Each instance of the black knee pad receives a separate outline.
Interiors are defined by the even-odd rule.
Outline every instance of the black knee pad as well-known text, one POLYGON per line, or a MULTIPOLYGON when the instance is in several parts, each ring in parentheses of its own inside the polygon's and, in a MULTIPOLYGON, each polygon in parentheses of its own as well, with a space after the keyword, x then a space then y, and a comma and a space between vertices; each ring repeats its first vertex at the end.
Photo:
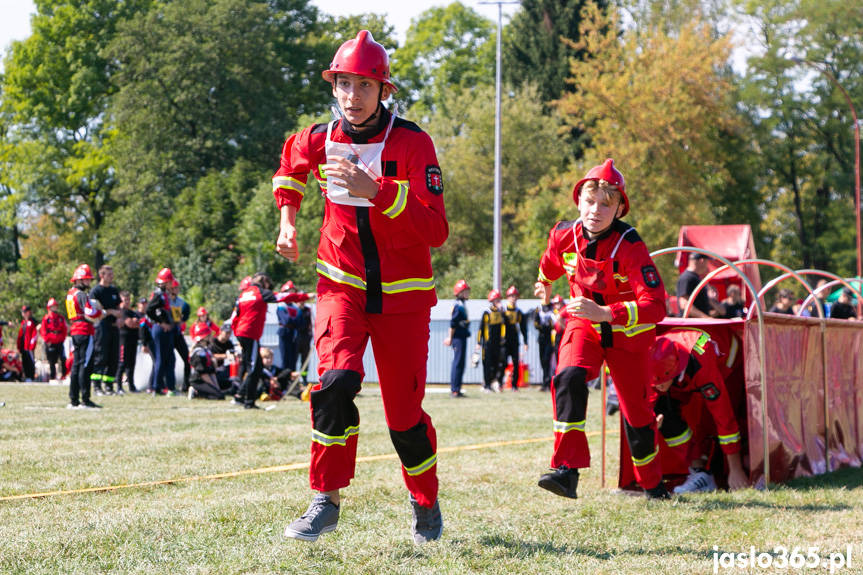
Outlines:
POLYGON ((354 403, 354 398, 361 389, 362 377, 360 373, 352 370, 327 370, 320 378, 321 388, 311 392, 310 397, 312 411, 313 427, 316 431, 329 436, 343 436, 349 428, 359 425, 359 413, 354 403))
POLYGON ((654 414, 663 416, 663 423, 659 430, 663 437, 667 439, 680 437, 690 428, 681 415, 680 408, 680 402, 671 398, 667 395, 660 395, 655 405, 654 414))
POLYGON ((588 370, 581 367, 567 367, 554 377, 555 395, 555 407, 557 421, 566 422, 584 421, 587 407, 588 391, 586 384, 588 370))
POLYGON ((624 418, 624 429, 628 443, 633 459, 640 460, 644 459, 655 453, 656 449, 655 442, 655 433, 651 425, 640 427, 634 427, 628 423, 624 418))
POLYGON ((417 475, 428 469, 434 463, 432 459, 435 453, 428 435, 428 426, 422 421, 413 427, 404 431, 389 430, 392 442, 403 465, 410 475, 417 475))

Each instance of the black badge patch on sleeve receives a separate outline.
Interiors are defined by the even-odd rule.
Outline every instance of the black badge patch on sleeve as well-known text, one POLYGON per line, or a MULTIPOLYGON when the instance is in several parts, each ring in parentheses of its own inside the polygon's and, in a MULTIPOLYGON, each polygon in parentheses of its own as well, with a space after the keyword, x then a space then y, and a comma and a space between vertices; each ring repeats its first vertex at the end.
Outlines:
POLYGON ((698 389, 702 394, 707 401, 714 401, 720 397, 720 391, 713 383, 709 383, 698 389))
POLYGON ((653 265, 650 265, 642 267, 642 273, 644 281, 647 286, 651 288, 656 288, 661 284, 661 280, 659 275, 656 269, 653 265))
POLYGON ((443 192, 442 171, 437 165, 429 165, 426 169, 426 173, 427 187, 429 191, 436 195, 441 195, 443 192))

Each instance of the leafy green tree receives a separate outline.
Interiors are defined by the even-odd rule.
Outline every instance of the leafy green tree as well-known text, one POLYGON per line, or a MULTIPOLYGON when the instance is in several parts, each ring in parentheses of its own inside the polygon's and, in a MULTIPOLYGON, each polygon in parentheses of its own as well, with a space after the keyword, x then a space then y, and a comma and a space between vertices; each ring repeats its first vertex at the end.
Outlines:
POLYGON ((445 7, 434 7, 425 11, 413 21, 407 33, 405 44, 395 52, 391 66, 393 78, 400 90, 396 97, 401 104, 412 109, 416 115, 423 115, 447 102, 447 94, 453 91, 469 89, 494 83, 494 24, 460 2, 453 2, 445 7))

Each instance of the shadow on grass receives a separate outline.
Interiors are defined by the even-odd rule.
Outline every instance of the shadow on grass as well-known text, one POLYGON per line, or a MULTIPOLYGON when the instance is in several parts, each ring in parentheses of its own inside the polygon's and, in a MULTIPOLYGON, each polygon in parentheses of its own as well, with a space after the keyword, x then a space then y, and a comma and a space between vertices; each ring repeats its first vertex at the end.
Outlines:
POLYGON ((845 489, 849 490, 863 487, 863 469, 847 467, 829 473, 810 477, 803 477, 794 479, 782 485, 793 490, 805 491, 817 489, 845 489))
POLYGON ((636 556, 689 556, 695 558, 713 557, 704 551, 681 546, 673 546, 648 549, 644 548, 620 549, 612 553, 606 549, 585 547, 547 542, 527 541, 512 537, 493 535, 480 537, 480 544, 487 547, 501 547, 507 550, 512 557, 524 557, 545 555, 558 556, 569 556, 576 555, 606 561, 610 560, 616 557, 636 556))
POLYGON ((782 510, 806 512, 846 511, 854 508, 846 504, 837 503, 835 504, 802 504, 798 505, 782 503, 777 503, 762 501, 737 501, 717 500, 713 499, 709 500, 703 500, 693 497, 682 498, 679 500, 696 510, 701 511, 731 510, 740 509, 765 509, 782 510))

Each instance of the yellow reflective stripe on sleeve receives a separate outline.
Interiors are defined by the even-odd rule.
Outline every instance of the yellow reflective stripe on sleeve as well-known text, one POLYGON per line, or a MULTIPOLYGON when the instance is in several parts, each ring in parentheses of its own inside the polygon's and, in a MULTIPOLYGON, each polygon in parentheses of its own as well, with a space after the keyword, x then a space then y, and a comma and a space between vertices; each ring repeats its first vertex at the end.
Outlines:
POLYGON ((720 435, 719 440, 721 445, 728 445, 740 441, 741 439, 740 432, 724 436, 720 435))
POLYGON ((702 333, 692 348, 700 355, 706 351, 704 347, 710 339, 710 335, 703 331, 702 333))
POLYGON ((436 454, 425 461, 419 465, 411 468, 405 467, 405 472, 410 476, 417 476, 427 471, 436 464, 437 458, 436 454))
POLYGON ((401 214, 404 210, 407 204, 407 199, 409 190, 409 186, 407 182, 397 181, 398 189, 395 200, 391 206, 382 212, 382 214, 392 219, 401 214))
POLYGON ((274 193, 278 188, 295 191, 301 195, 304 195, 306 185, 294 178, 282 176, 272 178, 274 193))
POLYGON ((634 457, 632 457, 633 464, 637 467, 643 466, 649 464, 655 459, 659 452, 658 445, 655 452, 642 459, 637 459, 634 457))
POLYGON ((636 325, 638 321, 638 310, 636 302, 630 301, 623 302, 626 307, 628 315, 628 319, 625 325, 626 328, 630 328, 636 325))
POLYGON ((358 288, 358 289, 366 290, 366 284, 364 280, 354 275, 343 271, 319 259, 317 261, 316 271, 321 275, 339 283, 350 285, 358 288))
POLYGON ((665 442, 668 447, 675 447, 683 444, 689 441, 692 437, 692 432, 690 428, 687 428, 685 432, 677 437, 669 438, 665 438, 665 442))
POLYGON ((553 431, 556 433, 566 433, 574 430, 583 432, 585 431, 586 419, 578 422, 565 422, 553 421, 553 431))
MULTIPOLYGON (((613 332, 623 333, 627 337, 632 337, 651 330, 655 328, 655 324, 643 324, 630 327, 615 325, 611 326, 613 332)), ((599 333, 601 333, 601 324, 592 324, 595 330, 599 333)))
POLYGON ((434 277, 430 278, 412 278, 391 282, 381 282, 383 293, 390 294, 400 293, 408 291, 427 290, 432 290, 435 286, 434 277))
POLYGON ((731 338, 731 346, 729 351, 727 360, 726 360, 725 364, 727 368, 731 368, 733 365, 737 354, 739 349, 739 345, 737 337, 732 335, 731 338))
POLYGON ((345 434, 341 436, 328 436, 312 428, 312 441, 327 446, 338 445, 345 446, 348 438, 359 433, 359 426, 353 426, 346 429, 345 434))
POLYGON ((539 269, 538 274, 538 281, 545 283, 554 283, 546 277, 543 272, 542 269, 539 269))

